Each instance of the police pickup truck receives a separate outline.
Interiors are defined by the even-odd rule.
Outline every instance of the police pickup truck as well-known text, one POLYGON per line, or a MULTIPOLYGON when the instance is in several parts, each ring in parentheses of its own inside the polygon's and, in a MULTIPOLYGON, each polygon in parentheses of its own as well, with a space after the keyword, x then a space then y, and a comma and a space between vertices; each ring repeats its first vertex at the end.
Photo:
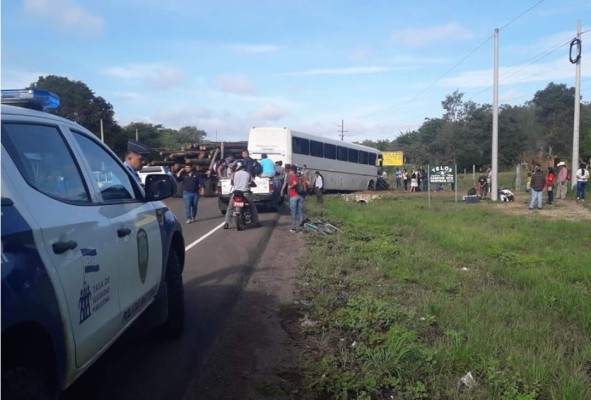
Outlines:
POLYGON ((50 92, 35 90, 3 91, 1 114, 1 245, 2 398, 52 399, 71 384, 101 356, 131 324, 141 316, 159 337, 172 338, 181 335, 184 318, 184 294, 182 274, 185 257, 182 229, 173 212, 159 200, 172 196, 176 188, 175 178, 168 175, 149 175, 142 186, 109 148, 92 133, 74 122, 43 112, 22 107, 41 109, 59 103, 59 98, 50 92))
MULTIPOLYGON (((256 186, 251 187, 252 196, 257 206, 261 205, 272 211, 277 211, 278 206, 282 204, 282 200, 278 194, 281 188, 275 188, 273 179, 268 177, 260 177, 256 176, 253 180, 256 186)), ((221 212, 225 214, 233 190, 233 186, 230 178, 220 178, 217 183, 218 205, 221 212)))

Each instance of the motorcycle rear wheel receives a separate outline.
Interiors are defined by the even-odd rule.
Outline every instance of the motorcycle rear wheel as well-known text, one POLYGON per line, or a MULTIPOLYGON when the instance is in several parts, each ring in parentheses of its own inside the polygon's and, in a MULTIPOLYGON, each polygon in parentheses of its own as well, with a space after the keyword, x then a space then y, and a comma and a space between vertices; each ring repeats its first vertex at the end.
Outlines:
POLYGON ((244 229, 244 212, 242 208, 241 208, 238 214, 239 215, 235 215, 236 221, 236 227, 237 231, 240 231, 244 229))

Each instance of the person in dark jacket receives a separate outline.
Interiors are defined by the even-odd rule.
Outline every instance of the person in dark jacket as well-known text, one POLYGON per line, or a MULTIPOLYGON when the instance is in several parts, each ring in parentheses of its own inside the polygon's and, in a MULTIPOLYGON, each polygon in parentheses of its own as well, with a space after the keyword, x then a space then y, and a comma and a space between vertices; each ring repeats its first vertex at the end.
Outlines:
POLYGON ((204 185, 202 175, 194 171, 191 164, 186 164, 184 168, 177 173, 177 181, 182 182, 183 186, 183 196, 186 219, 187 224, 195 221, 197 213, 200 194, 200 190, 204 185))
POLYGON ((538 209, 543 209, 542 202, 543 192, 546 185, 546 175, 542 172, 540 164, 537 164, 532 175, 531 180, 531 199, 529 207, 531 211, 534 207, 536 200, 538 209))

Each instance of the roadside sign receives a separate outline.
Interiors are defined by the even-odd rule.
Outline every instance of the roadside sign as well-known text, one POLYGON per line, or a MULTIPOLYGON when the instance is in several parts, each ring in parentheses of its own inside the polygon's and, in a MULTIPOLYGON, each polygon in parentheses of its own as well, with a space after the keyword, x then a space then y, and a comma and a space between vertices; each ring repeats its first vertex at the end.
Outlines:
POLYGON ((403 166, 404 162, 403 153, 402 151, 388 151, 383 153, 383 166, 403 166))
POLYGON ((457 165, 442 165, 438 166, 428 166, 429 176, 428 183, 429 181, 429 207, 431 204, 431 183, 439 184, 450 183, 455 194, 455 201, 457 204, 457 187, 456 183, 457 169, 457 165))
POLYGON ((430 183, 455 183, 455 166, 434 166, 430 167, 429 180, 430 183))

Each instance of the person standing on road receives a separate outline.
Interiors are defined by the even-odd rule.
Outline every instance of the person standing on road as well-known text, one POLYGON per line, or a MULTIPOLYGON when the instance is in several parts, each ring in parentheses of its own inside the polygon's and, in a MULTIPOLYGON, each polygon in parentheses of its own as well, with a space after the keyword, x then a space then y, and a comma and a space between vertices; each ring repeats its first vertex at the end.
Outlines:
POLYGON ((577 200, 585 201, 585 194, 587 183, 589 179, 589 172, 586 168, 586 164, 581 161, 580 168, 576 171, 577 187, 577 200))
POLYGON ((317 172, 316 170, 315 175, 314 183, 313 183, 315 195, 316 195, 317 203, 322 204, 323 202, 323 193, 324 181, 323 177, 318 170, 317 172))
POLYGON ((553 187, 555 179, 555 176, 554 169, 551 167, 548 168, 548 173, 546 177, 547 202, 547 204, 552 205, 553 203, 554 196, 553 195, 553 187))
POLYGON ((125 156, 124 164, 127 169, 142 188, 145 188, 138 173, 143 167, 143 157, 139 154, 132 151, 128 151, 125 156))
POLYGON ((303 224, 305 218, 304 215, 304 200, 303 196, 296 192, 296 186, 299 180, 305 187, 304 179, 306 178, 302 176, 300 177, 297 176, 297 165, 291 165, 290 169, 290 173, 288 177, 289 182, 288 187, 290 200, 291 218, 291 225, 290 232, 295 233, 299 232, 297 221, 299 216, 300 221, 300 225, 303 224))
POLYGON ((200 196, 200 189, 204 187, 204 183, 202 177, 202 175, 194 171, 191 164, 186 164, 184 168, 177 173, 177 181, 182 182, 183 186, 183 195, 185 215, 187 224, 195 222, 198 209, 198 204, 200 196))
POLYGON ((532 175, 531 180, 531 199, 529 207, 530 210, 533 210, 536 200, 540 211, 543 207, 542 202, 542 197, 544 188, 546 184, 546 178, 544 174, 541 169, 541 165, 537 164, 532 175))
POLYGON ((231 220, 234 208, 233 209, 234 191, 242 191, 249 204, 249 208, 251 216, 251 221, 255 227, 260 227, 261 225, 255 203, 251 192, 250 185, 252 181, 252 175, 246 170, 245 165, 241 159, 234 163, 234 171, 231 183, 233 187, 232 194, 230 197, 226 211, 223 229, 228 229, 230 220, 231 220))
POLYGON ((560 162, 556 165, 559 169, 558 176, 558 188, 557 199, 566 199, 568 184, 568 170, 566 166, 565 162, 560 162))

